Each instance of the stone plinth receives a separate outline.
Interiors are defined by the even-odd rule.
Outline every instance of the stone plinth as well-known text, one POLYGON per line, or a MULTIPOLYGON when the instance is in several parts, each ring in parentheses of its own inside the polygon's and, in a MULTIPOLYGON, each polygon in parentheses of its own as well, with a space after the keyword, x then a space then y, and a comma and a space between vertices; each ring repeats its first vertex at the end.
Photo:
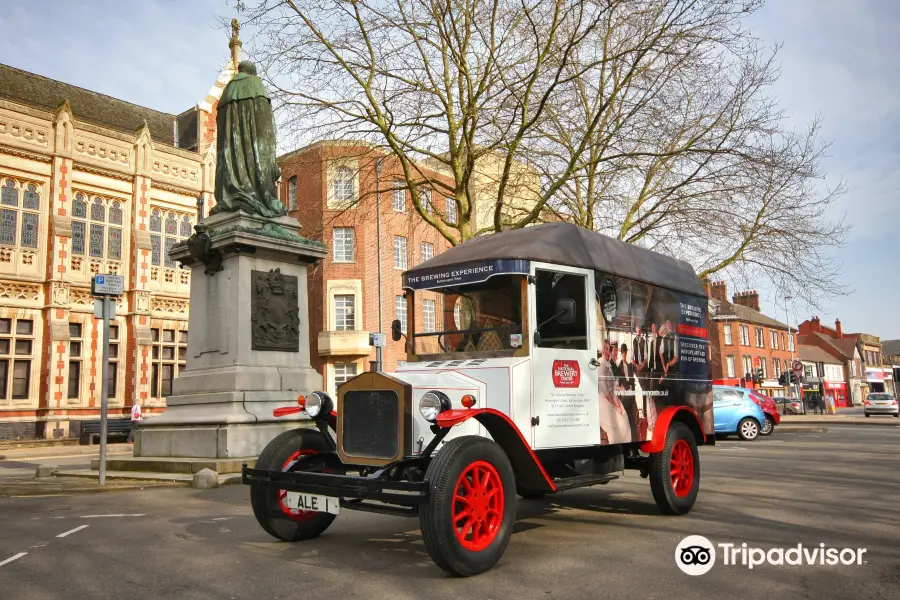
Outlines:
POLYGON ((166 398, 167 410, 160 416, 145 420, 136 433, 135 457, 171 457, 216 458, 256 457, 272 438, 284 430, 310 424, 301 417, 273 418, 273 409, 295 402, 298 395, 322 389, 322 378, 310 365, 307 282, 307 265, 327 256, 324 246, 294 234, 300 227, 295 218, 266 219, 239 212, 214 215, 203 220, 209 235, 211 249, 222 254, 220 269, 214 271, 192 257, 188 244, 176 245, 170 256, 192 268, 189 324, 188 355, 185 369, 174 382, 173 396, 166 398))

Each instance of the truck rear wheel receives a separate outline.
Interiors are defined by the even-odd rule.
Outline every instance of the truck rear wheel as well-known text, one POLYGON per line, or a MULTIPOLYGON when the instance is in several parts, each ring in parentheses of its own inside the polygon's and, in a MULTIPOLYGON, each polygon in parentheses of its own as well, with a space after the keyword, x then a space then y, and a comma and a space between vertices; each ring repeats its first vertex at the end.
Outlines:
POLYGON ((649 464, 650 483, 654 499, 663 513, 677 515, 689 513, 695 502, 699 491, 700 474, 698 449, 693 433, 684 423, 673 422, 668 429, 665 446, 661 452, 650 455, 649 464))
POLYGON ((493 441, 480 436, 463 436, 450 441, 435 455, 426 472, 426 479, 429 483, 429 498, 420 508, 419 519, 425 545, 432 560, 443 570, 456 576, 471 576, 488 570, 500 559, 508 544, 514 524, 516 501, 515 475, 509 460, 502 448, 493 441))
MULTIPOLYGON (((262 487, 252 486, 251 491, 251 505, 257 521, 266 532, 278 539, 291 542, 309 539, 316 537, 326 530, 336 517, 331 513, 307 511, 290 508, 287 503, 287 491, 271 487, 262 487)), ((289 471, 338 472, 338 459, 308 463, 308 457, 333 451, 320 431, 308 429, 297 429, 285 432, 275 437, 263 450, 256 462, 256 468, 270 470, 289 471)))

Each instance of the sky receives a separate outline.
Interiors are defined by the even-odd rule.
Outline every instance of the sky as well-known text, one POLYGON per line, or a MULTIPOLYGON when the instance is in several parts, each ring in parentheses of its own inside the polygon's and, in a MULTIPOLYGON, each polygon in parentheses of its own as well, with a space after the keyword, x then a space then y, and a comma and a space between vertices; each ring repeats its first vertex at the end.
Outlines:
MULTIPOLYGON (((780 298, 762 282, 757 286, 765 313, 794 325, 815 314, 828 324, 840 317, 845 331, 869 333, 887 339, 900 338, 900 318, 894 308, 900 295, 900 284, 894 256, 900 242, 896 237, 900 215, 900 32, 900 2, 896 0, 770 0, 746 22, 756 35, 773 45, 779 44, 780 78, 771 92, 799 129, 818 116, 823 119, 822 134, 832 144, 822 166, 830 186, 842 181, 847 189, 832 216, 844 216, 852 228, 847 244, 838 254, 844 270, 841 281, 851 292, 814 310, 780 298)), ((221 26, 220 19, 236 16, 234 0, 78 0, 4 0, 0 18, 0 31, 21 33, 0 36, 0 62, 148 107, 177 114, 203 100, 229 56, 227 41, 231 32, 221 26)))

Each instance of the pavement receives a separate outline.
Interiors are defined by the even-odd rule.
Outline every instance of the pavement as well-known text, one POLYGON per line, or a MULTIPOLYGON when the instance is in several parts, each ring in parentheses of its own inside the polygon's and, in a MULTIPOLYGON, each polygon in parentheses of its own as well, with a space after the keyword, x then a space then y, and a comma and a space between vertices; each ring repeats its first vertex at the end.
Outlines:
POLYGON ((690 515, 662 517, 654 505, 647 481, 630 472, 607 485, 575 490, 538 500, 518 500, 516 530, 501 561, 490 571, 472 578, 449 578, 431 562, 422 543, 417 519, 345 511, 319 539, 293 544, 275 541, 258 526, 249 507, 249 489, 241 484, 210 490, 171 487, 62 497, 0 498, 0 577, 2 596, 19 600, 122 597, 138 600, 338 597, 344 600, 379 598, 402 600, 477 598, 481 600, 594 599, 740 598, 745 599, 894 599, 900 597, 900 530, 897 519, 900 470, 896 469, 900 432, 889 428, 835 425, 825 433, 781 433, 749 443, 730 438, 701 449, 702 481, 698 501, 690 515), (824 545, 866 549, 862 565, 725 566, 720 555, 710 572, 694 577, 681 573, 674 561, 676 547, 683 538, 697 533, 714 542, 764 548, 824 545))
POLYGON ((782 415, 781 426, 791 426, 795 425, 806 426, 834 424, 881 426, 900 428, 900 419, 887 415, 874 415, 870 417, 865 417, 863 407, 838 408, 836 414, 820 414, 808 413, 804 415, 782 415))
MULTIPOLYGON (((148 484, 134 481, 110 482, 101 489, 96 480, 76 480, 60 477, 35 478, 36 467, 51 465, 59 467, 59 472, 63 474, 77 473, 90 468, 91 461, 99 458, 99 446, 63 446, 35 447, 22 446, 0 448, 0 498, 15 496, 67 495, 81 493, 120 491, 127 489, 139 489, 148 484)), ((134 447, 128 444, 110 444, 107 450, 108 457, 131 455, 134 447)))

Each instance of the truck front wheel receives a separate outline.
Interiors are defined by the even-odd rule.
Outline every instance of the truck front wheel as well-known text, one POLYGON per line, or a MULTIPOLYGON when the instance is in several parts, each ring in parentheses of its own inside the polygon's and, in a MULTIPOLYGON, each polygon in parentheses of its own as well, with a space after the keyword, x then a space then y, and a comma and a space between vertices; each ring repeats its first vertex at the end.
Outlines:
MULTIPOLYGON (((258 523, 267 533, 280 540, 292 542, 314 538, 326 530, 336 517, 333 513, 306 511, 289 507, 287 491, 272 487, 253 487, 251 489, 251 505, 258 523)), ((311 456, 333 452, 321 432, 310 429, 296 429, 284 432, 270 441, 257 459, 256 468, 279 471, 338 472, 340 463, 336 456, 331 460, 311 462, 311 456)))
POLYGON ((693 433, 684 423, 673 422, 668 429, 665 446, 661 452, 651 454, 649 460, 649 471, 651 488, 654 499, 663 513, 677 515, 688 513, 694 505, 699 489, 700 475, 698 450, 693 433))
POLYGON ((456 576, 471 576, 488 570, 500 559, 508 544, 514 524, 516 501, 515 475, 509 460, 502 448, 493 441, 480 436, 463 436, 450 441, 435 455, 426 472, 426 479, 429 483, 429 497, 420 509, 419 517, 424 543, 433 561, 443 570, 456 576))

